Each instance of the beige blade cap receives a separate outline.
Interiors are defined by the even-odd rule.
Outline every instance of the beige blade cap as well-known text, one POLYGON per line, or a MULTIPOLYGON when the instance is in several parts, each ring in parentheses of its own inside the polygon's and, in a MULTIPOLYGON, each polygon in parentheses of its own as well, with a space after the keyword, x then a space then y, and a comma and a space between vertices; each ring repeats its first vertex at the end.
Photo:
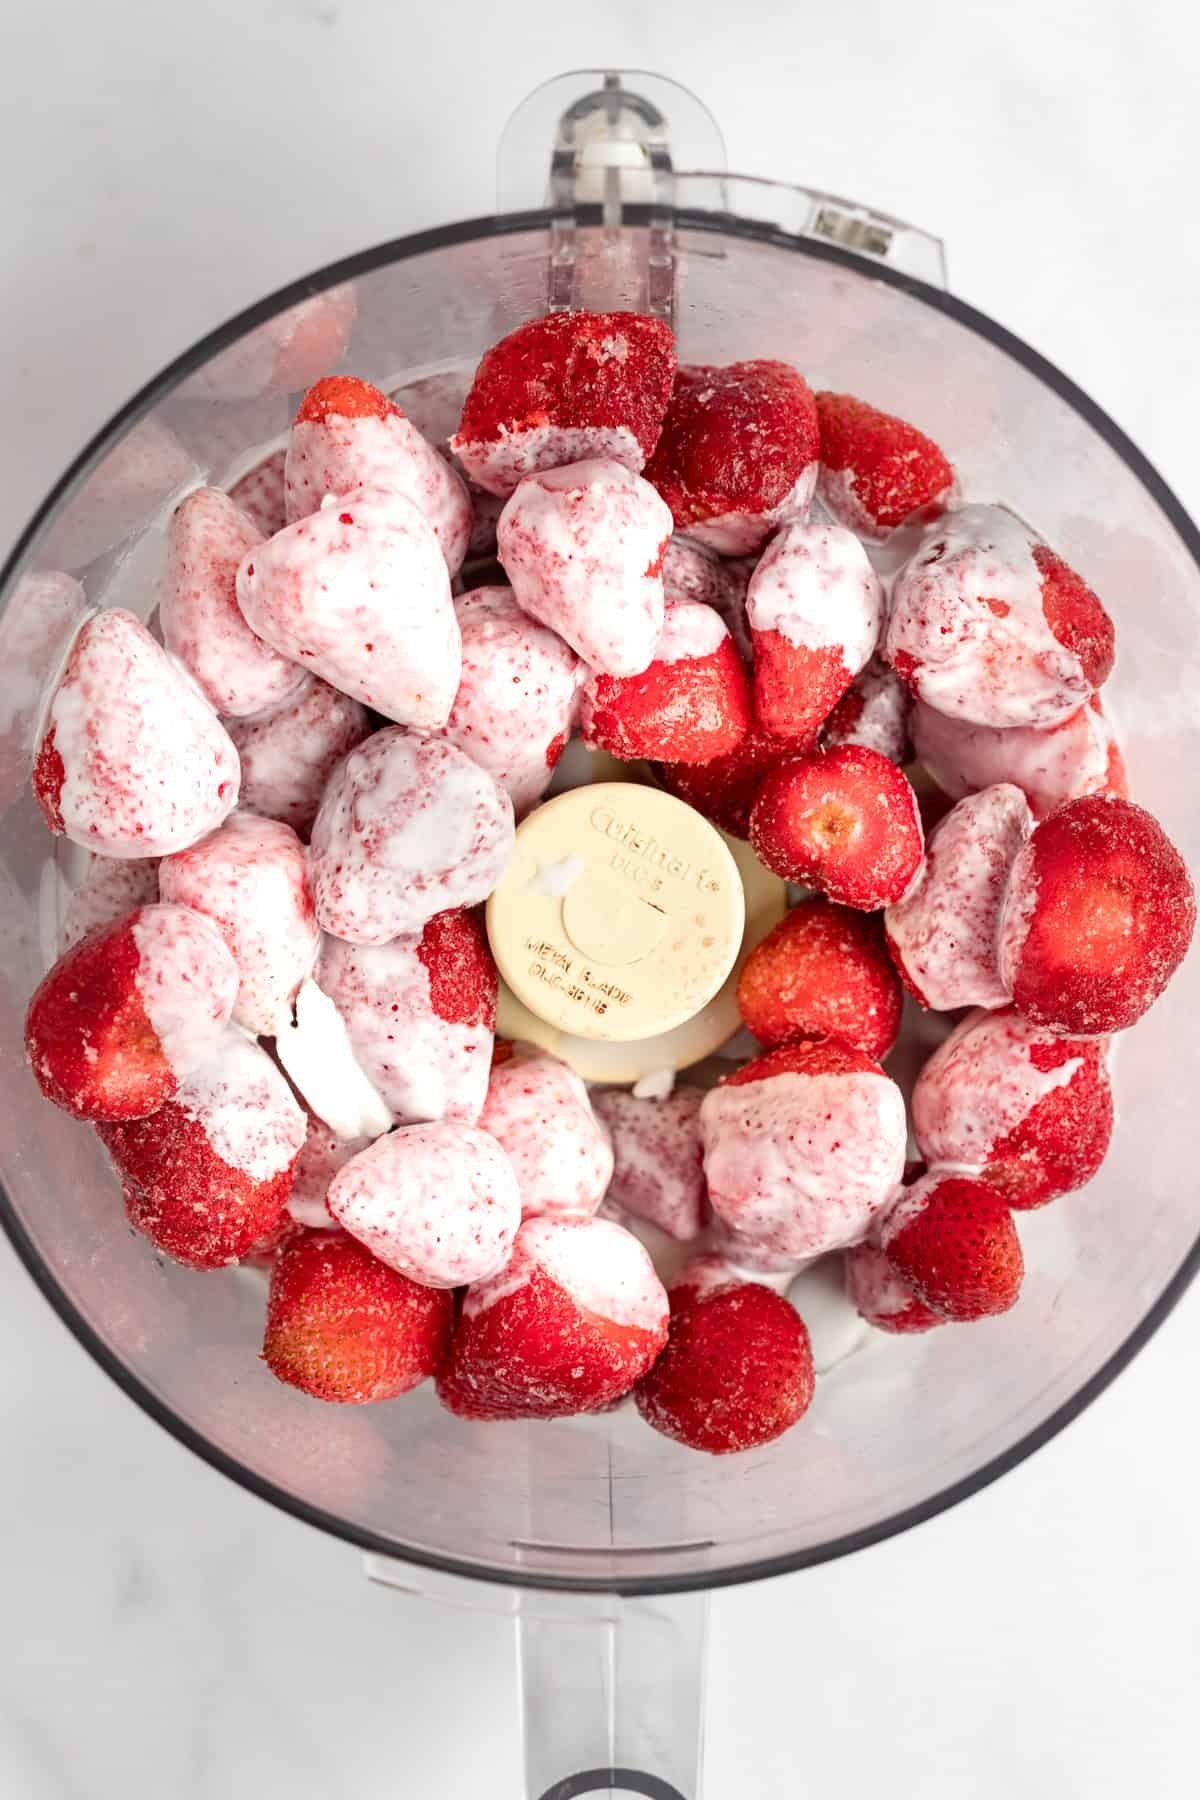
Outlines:
POLYGON ((742 882, 733 857, 719 833, 694 810, 662 791, 633 784, 607 782, 565 792, 536 810, 520 825, 511 866, 487 904, 488 935, 500 973, 515 997, 534 1014, 565 1033, 603 1041, 634 1041, 666 1032, 699 1012, 724 984, 741 949, 745 918, 742 882))

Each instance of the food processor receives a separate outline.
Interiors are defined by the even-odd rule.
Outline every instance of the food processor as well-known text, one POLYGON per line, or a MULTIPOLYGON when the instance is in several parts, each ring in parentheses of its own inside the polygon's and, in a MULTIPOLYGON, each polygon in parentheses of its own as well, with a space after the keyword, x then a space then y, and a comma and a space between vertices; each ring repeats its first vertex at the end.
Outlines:
POLYGON ((331 327, 339 368, 455 406, 483 349, 518 324, 549 309, 628 307, 669 320, 685 363, 772 357, 794 362, 814 386, 852 392, 916 422, 948 450, 970 499, 1001 500, 1035 525, 1102 596, 1117 625, 1120 661, 1105 694, 1123 740, 1132 794, 1156 814, 1193 868, 1200 867, 1200 819, 1192 797, 1200 740, 1200 533, 1144 457, 1092 401, 1026 345, 948 292, 938 240, 867 207, 786 183, 726 174, 718 127, 686 90, 645 72, 583 71, 546 84, 518 109, 500 145, 498 213, 398 239, 318 272, 252 307, 188 351, 132 400, 80 456, 25 531, 2 576, 0 728, 0 1084, 5 1110, 0 1216, 18 1254, 63 1321, 127 1394, 183 1443, 256 1494, 360 1548, 372 1579, 449 1603, 509 1611, 517 1625, 528 1800, 601 1793, 695 1800, 700 1791, 706 1589, 803 1568, 860 1549, 935 1515, 1013 1467, 1078 1414, 1137 1352, 1180 1296, 1200 1258, 1190 1187, 1194 1134, 1189 1084, 1170 1077, 1200 1009, 1200 962, 1194 954, 1149 1017, 1116 1047, 1117 1132, 1102 1171, 1086 1188, 1020 1220, 1028 1272, 1020 1304, 1005 1316, 907 1339, 875 1334, 819 1379, 815 1404, 799 1427, 764 1449, 725 1458, 700 1457, 647 1429, 633 1408, 552 1423, 465 1423, 441 1409, 430 1384, 386 1407, 330 1408, 276 1382, 259 1359, 265 1288, 253 1272, 199 1273, 167 1262, 125 1226, 117 1184, 97 1137, 42 1102, 22 1056, 22 1017, 34 981, 54 957, 70 857, 48 839, 27 781, 42 699, 86 608, 114 604, 150 616, 171 506, 201 481, 228 486, 285 439, 298 389, 327 370, 331 327))

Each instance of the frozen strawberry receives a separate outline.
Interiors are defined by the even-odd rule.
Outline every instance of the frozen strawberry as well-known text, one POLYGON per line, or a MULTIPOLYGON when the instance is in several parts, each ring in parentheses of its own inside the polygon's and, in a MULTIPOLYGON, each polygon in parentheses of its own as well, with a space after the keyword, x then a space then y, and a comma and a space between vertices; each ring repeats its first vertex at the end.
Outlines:
POLYGON ((242 763, 240 805, 244 810, 291 826, 301 837, 308 837, 326 785, 337 763, 371 733, 370 719, 363 704, 311 675, 297 696, 286 704, 256 719, 231 721, 228 730, 242 763))
POLYGON ((326 1203, 329 1184, 339 1169, 370 1142, 369 1138, 342 1138, 309 1108, 305 1106, 306 1134, 294 1167, 293 1181, 287 1202, 287 1213, 301 1228, 330 1229, 334 1225, 326 1203))
POLYGON ((799 1315, 786 1299, 758 1283, 730 1281, 703 1291, 690 1286, 672 1287, 670 1329, 666 1348, 636 1389, 636 1402, 642 1418, 657 1431, 691 1448, 716 1455, 756 1448, 778 1438, 805 1414, 814 1394, 814 1372, 808 1333, 799 1315))
POLYGON ((443 724, 448 716, 461 673, 461 643, 446 570, 434 534, 412 502, 389 487, 360 488, 282 530, 243 560, 237 575, 237 600, 252 629, 286 656, 393 720, 425 729, 443 724))
POLYGON ((861 1240, 899 1182, 905 1160, 906 1122, 902 1093, 869 1055, 834 1038, 800 1040, 753 1060, 706 1095, 700 1113, 706 1177, 713 1211, 734 1231, 763 1248, 799 1260, 861 1240))
POLYGON ((1102 712, 1098 694, 1056 725, 1000 728, 971 724, 917 702, 912 713, 913 750, 937 785, 954 800, 1000 782, 1012 783, 1023 791, 1036 820, 1043 817, 1064 801, 1094 791, 1123 792, 1123 770, 1111 727, 1102 712))
POLYGON ((395 490, 416 506, 433 531, 451 576, 457 573, 465 557, 472 526, 472 506, 461 477, 424 437, 393 401, 370 384, 350 375, 323 378, 306 394, 292 426, 286 460, 285 505, 289 523, 317 512, 328 493, 340 498, 362 488, 395 490))
POLYGON ((467 1292, 449 1356, 438 1378, 438 1394, 448 1409, 465 1417, 510 1418, 555 1418, 596 1411, 628 1392, 654 1361, 667 1340, 668 1300, 646 1251, 631 1234, 606 1219, 567 1220, 538 1217, 521 1224, 509 1264, 493 1278, 473 1285, 467 1292))
POLYGON ((1000 783, 959 801, 935 827, 928 841, 925 861, 913 890, 885 911, 888 949, 906 985, 921 1005, 945 1012, 966 1006, 996 1007, 1005 1003, 1010 994, 999 972, 997 957, 998 925, 1012 866, 1034 825, 1021 789, 1000 783))
POLYGON ((638 473, 658 440, 675 373, 674 343, 668 326, 656 319, 629 312, 552 314, 520 326, 483 355, 465 403, 459 428, 449 445, 471 479, 490 492, 506 497, 530 473, 595 457, 607 458, 638 473))
POLYGON ((399 1127, 356 1155, 332 1178, 326 1198, 332 1217, 390 1267, 427 1286, 449 1288, 483 1280, 501 1270, 510 1256, 522 1206, 515 1176, 503 1150, 488 1133, 450 1120, 399 1127))
POLYGON ((993 1186, 1011 1208, 1034 1208, 1084 1185, 1096 1173, 1107 1151, 1113 1124, 1113 1107, 1104 1039, 1066 1039, 1026 1020, 1010 1008, 997 1013, 973 1013, 942 1043, 922 1069, 913 1094, 913 1130, 926 1161, 972 1169, 993 1186))
POLYGON ((449 1292, 422 1286, 376 1259, 348 1233, 305 1230, 282 1248, 272 1271, 262 1356, 275 1377, 317 1399, 358 1405, 395 1398, 433 1375, 447 1352, 453 1328, 454 1299, 449 1292))
POLYGON ((879 1060, 888 1054, 899 1031, 903 994, 877 922, 859 912, 816 897, 801 902, 752 950, 741 971, 737 992, 739 1009, 746 1025, 763 1044, 771 1048, 800 1037, 834 1035, 879 1060))
POLYGON ((1000 925, 999 966, 1017 1009, 1034 1023, 1066 1035, 1093 1036, 1125 1029, 1135 1023, 1162 992, 1188 949, 1195 923, 1195 893, 1184 861, 1152 815, 1132 802, 1106 795, 1088 795, 1066 802, 1039 824, 1014 863, 1000 925))
POLYGON ((848 395, 819 391, 815 399, 820 426, 820 496, 835 518, 861 536, 883 538, 918 511, 932 516, 951 502, 955 488, 954 469, 935 443, 912 425, 848 395))
POLYGON ((520 1191, 522 1217, 590 1218, 601 1204, 613 1173, 613 1151, 607 1128, 595 1117, 585 1084, 571 1068, 550 1055, 517 1056, 492 1070, 479 1125, 496 1139, 509 1157, 520 1191))
POLYGON ((163 899, 189 907, 213 921, 238 965, 239 987, 232 1018, 253 1033, 273 1036, 283 1020, 290 1019, 297 991, 314 966, 320 935, 315 916, 304 848, 295 832, 286 824, 239 813, 199 843, 162 860, 158 874, 163 899))
POLYGON ((435 913, 480 902, 492 892, 511 859, 514 836, 512 803, 493 778, 452 745, 387 728, 374 734, 340 763, 329 782, 311 836, 310 871, 318 919, 325 930, 352 943, 379 944, 423 927, 435 913))
POLYGON ((236 750, 207 701, 131 613, 108 609, 91 617, 80 630, 50 704, 33 771, 34 791, 50 830, 103 855, 133 858, 155 857, 185 847, 222 822, 238 800, 239 768, 236 750))
POLYGON ((847 1295, 862 1317, 875 1328, 893 1334, 910 1334, 924 1332, 946 1322, 943 1315, 933 1311, 920 1300, 910 1285, 875 1244, 866 1242, 845 1252, 845 1278, 847 1295))
POLYGON ((521 608, 560 636, 594 669, 615 676, 639 674, 650 664, 664 622, 662 556, 672 528, 669 511, 649 484, 617 461, 597 459, 548 470, 525 478, 505 506, 498 527, 498 554, 521 608))
POLYGON ((440 734, 493 776, 508 793, 518 816, 522 816, 544 796, 560 752, 573 729, 580 681, 585 672, 573 650, 561 638, 522 611, 509 587, 478 587, 454 601, 462 637, 462 677, 448 721, 440 734))
POLYGON ((617 1088, 593 1095, 594 1110, 611 1134, 614 1166, 606 1200, 623 1212, 657 1226, 675 1240, 687 1241, 698 1237, 707 1219, 707 1204, 699 1123, 702 1090, 680 1084, 662 1098, 652 1098, 617 1088))
POLYGON ((885 617, 883 589, 856 537, 837 526, 795 524, 776 534, 750 578, 747 596, 747 617, 753 645, 755 709, 760 722, 768 732, 794 741, 801 750, 814 743, 819 727, 874 652, 885 617))
POLYGON ((264 457, 228 488, 229 498, 252 523, 264 539, 271 537, 287 523, 284 495, 286 450, 280 449, 264 457))
POLYGON ((159 898, 158 860, 116 859, 92 854, 88 859, 88 866, 82 880, 71 896, 63 920, 60 942, 63 949, 69 948, 98 927, 110 925, 139 907, 157 902, 159 898))
POLYGON ((25 1021, 26 1051, 43 1094, 67 1111, 84 1119, 136 1119, 151 1114, 176 1092, 177 1085, 210 1056, 228 1021, 237 991, 237 967, 214 926, 187 907, 151 904, 93 931, 61 957, 34 992, 25 1021))
POLYGON ((873 656, 849 687, 822 725, 819 742, 822 750, 851 745, 872 749, 897 764, 903 764, 909 756, 909 725, 912 703, 907 687, 879 656, 873 656))
POLYGON ((236 598, 236 575, 243 558, 265 541, 255 524, 218 488, 200 488, 188 496, 175 511, 168 531, 166 568, 160 592, 159 616, 165 647, 182 662, 214 709, 224 716, 245 717, 266 711, 291 699, 306 682, 305 670, 258 638, 244 619, 236 598))
POLYGON ((749 837, 751 810, 767 772, 794 758, 794 746, 763 731, 754 722, 735 749, 704 764, 662 763, 658 771, 668 791, 697 809, 705 817, 731 835, 744 838, 749 837))
POLYGON ((998 506, 971 505, 949 513, 927 530, 916 553, 895 578, 886 655, 917 697, 936 710, 967 722, 1000 728, 1054 725, 1076 710, 1109 675, 1114 657, 1112 623, 1092 591, 1012 513, 998 506))
POLYGON ((880 1224, 879 1242, 884 1254, 921 1303, 945 1318, 964 1322, 1010 1310, 1018 1296, 1024 1271, 1021 1247, 1009 1209, 993 1186, 976 1178, 934 1169, 902 1193, 880 1224))
POLYGON ((182 1081, 173 1096, 151 1118, 99 1124, 97 1128, 120 1174, 130 1222, 169 1257, 194 1268, 213 1269, 241 1260, 280 1217, 289 1195, 294 1164, 305 1136, 305 1117, 281 1073, 264 1051, 237 1032, 228 1031, 203 1065, 182 1081))
POLYGON ((819 433, 815 402, 806 382, 791 365, 774 361, 752 361, 720 367, 702 366, 680 367, 657 448, 645 472, 670 507, 677 528, 715 551, 735 556, 757 551, 779 527, 805 519, 816 486, 819 433))
POLYGON ((626 761, 647 758, 699 765, 733 752, 751 727, 752 709, 750 689, 742 660, 718 612, 698 602, 677 602, 666 609, 663 629, 648 667, 641 674, 622 677, 593 673, 583 688, 581 715, 583 740, 626 761))
POLYGON ((356 1058, 397 1121, 404 1124, 449 1118, 475 1124, 483 1106, 490 1072, 498 977, 481 926, 473 914, 460 910, 436 914, 422 930, 382 944, 361 947, 326 937, 318 969, 318 983, 333 1001, 346 1026, 356 1058))
POLYGON ((923 837, 916 797, 904 774, 886 758, 868 749, 846 746, 786 762, 766 775, 752 810, 750 838, 755 851, 767 867, 784 878, 818 888, 831 899, 868 911, 894 904, 909 891, 922 864, 923 837))

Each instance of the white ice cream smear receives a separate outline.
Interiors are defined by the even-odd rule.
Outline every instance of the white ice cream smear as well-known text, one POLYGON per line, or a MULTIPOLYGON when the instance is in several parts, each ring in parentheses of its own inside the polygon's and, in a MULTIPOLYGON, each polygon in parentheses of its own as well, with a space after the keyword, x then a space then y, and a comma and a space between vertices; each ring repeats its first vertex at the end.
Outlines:
POLYGON ((539 863, 535 874, 527 883, 527 891, 539 895, 564 896, 585 872, 586 864, 583 857, 572 855, 555 862, 543 864, 539 863))
POLYGON ((668 1313, 667 1297, 646 1249, 630 1232, 608 1220, 566 1221, 535 1217, 522 1224, 510 1264, 498 1275, 468 1292, 464 1305, 464 1318, 472 1317, 527 1285, 535 1268, 541 1268, 585 1310, 620 1325, 650 1331, 659 1330, 668 1313))
POLYGON ((671 664, 684 660, 704 658, 715 653, 730 635, 724 621, 714 608, 701 602, 681 600, 667 605, 664 617, 664 625, 654 652, 654 661, 671 664))
POLYGON ((295 1004, 295 1022, 280 1030, 275 1040, 277 1054, 287 1073, 314 1112, 341 1138, 376 1138, 391 1128, 392 1115, 356 1061, 345 1026, 333 1003, 310 978, 300 987, 295 1004))
POLYGON ((864 667, 876 647, 884 620, 884 598, 881 584, 856 536, 842 527, 800 523, 780 532, 770 543, 749 582, 746 615, 752 632, 776 631, 791 644, 812 649, 837 649, 851 677, 864 667))
POLYGON ((631 1089, 634 1098, 661 1101, 667 1099, 673 1091, 677 1074, 674 1068, 664 1068, 649 1073, 640 1078, 631 1089))
POLYGON ((263 1049, 234 1030, 221 1040, 217 1053, 180 1087, 174 1103, 202 1126, 210 1146, 222 1161, 258 1182, 266 1181, 282 1172, 299 1152, 306 1134, 306 1119, 279 1072, 263 1049))

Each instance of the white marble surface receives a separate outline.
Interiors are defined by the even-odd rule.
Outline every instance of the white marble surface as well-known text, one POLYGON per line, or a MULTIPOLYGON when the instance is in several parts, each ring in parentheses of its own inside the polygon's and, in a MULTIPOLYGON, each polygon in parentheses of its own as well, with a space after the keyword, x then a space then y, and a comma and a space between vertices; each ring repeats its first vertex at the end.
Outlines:
MULTIPOLYGON (((949 239, 953 286, 1046 351, 1116 415, 1198 514, 1200 236, 1193 230, 1195 24, 1176 0, 1015 0, 900 8, 868 0, 812 17, 793 4, 603 3, 407 9, 387 0, 206 0, 0 0, 7 92, 0 114, 0 239, 8 248, 0 294, 0 540, 7 541, 80 442, 162 362, 223 316, 311 266, 403 230, 489 209, 491 148, 510 108, 542 76, 600 59, 660 68, 695 86, 723 120, 732 167, 823 183, 921 221, 949 239)), ((129 1405, 60 1328, 6 1248, 0 1245, 0 1596, 0 1794, 7 1800, 190 1800, 519 1794, 510 1629, 367 1587, 353 1552, 271 1511, 202 1466, 129 1405), (454 1731, 430 1735, 448 1694, 454 1731)), ((1193 1294, 1118 1385, 1048 1450, 952 1515, 843 1564, 715 1598, 707 1795, 751 1800, 883 1792, 932 1800, 1142 1796, 1178 1800, 1195 1792, 1194 1696, 1200 1656, 1194 1612, 1200 1569, 1195 1520, 1200 1303, 1193 1294)))

